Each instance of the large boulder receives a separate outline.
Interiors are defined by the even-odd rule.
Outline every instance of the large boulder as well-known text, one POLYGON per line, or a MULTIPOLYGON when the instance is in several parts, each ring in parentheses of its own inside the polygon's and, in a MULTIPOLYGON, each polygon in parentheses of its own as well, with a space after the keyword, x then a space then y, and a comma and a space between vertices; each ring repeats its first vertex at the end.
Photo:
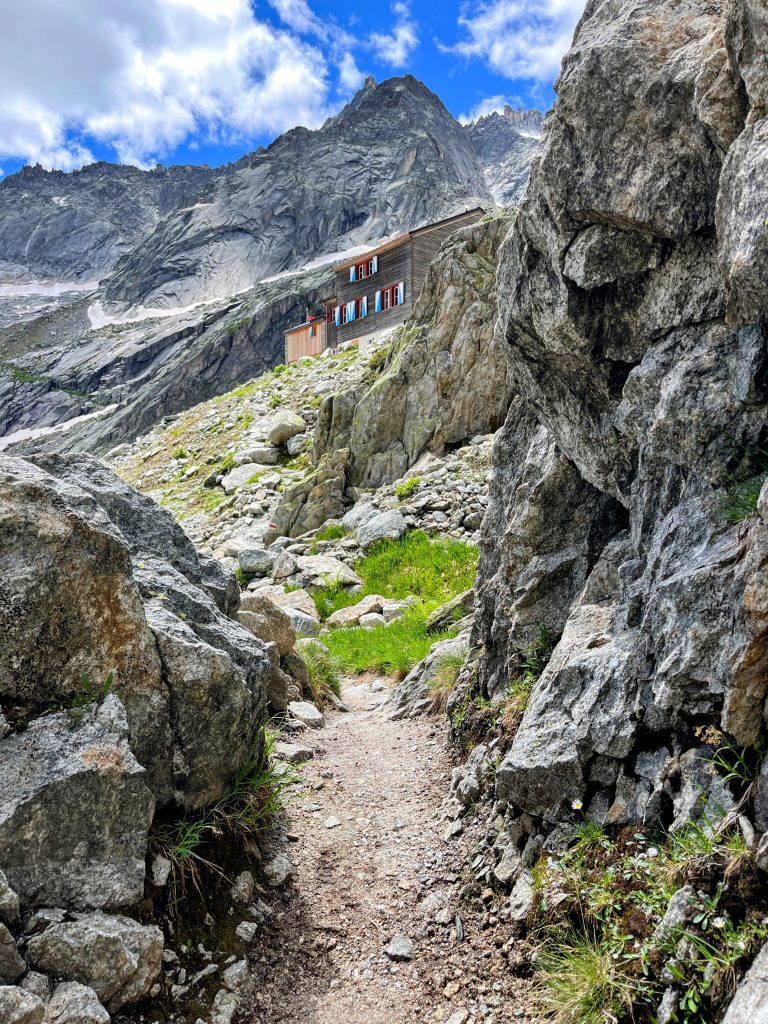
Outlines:
POLYGON ((90 987, 112 1014, 126 1004, 137 1002, 147 997, 161 971, 164 942, 161 930, 154 926, 141 924, 124 916, 112 916, 97 912, 82 916, 77 920, 53 924, 41 934, 33 936, 27 944, 28 959, 35 967, 61 978, 90 987))
POLYGON ((138 904, 143 898, 147 839, 155 802, 146 784, 146 773, 129 749, 126 715, 117 695, 110 695, 102 704, 71 709, 34 720, 25 731, 12 734, 0 742, 0 863, 11 885, 27 906, 65 906, 79 909, 123 907, 138 904))
POLYGON ((45 1012, 45 1003, 37 996, 19 987, 0 984, 0 1019, 6 1024, 42 1024, 45 1012))
POLYGON ((341 518, 345 512, 343 496, 347 481, 347 471, 349 463, 349 450, 341 449, 325 455, 319 461, 317 467, 302 480, 287 487, 273 516, 274 536, 297 537, 309 531, 319 529, 327 520, 341 518))
POLYGON ((397 510, 390 510, 381 513, 361 525, 357 531, 357 538, 361 548, 365 550, 377 543, 384 540, 396 540, 403 536, 407 530, 407 522, 401 513, 397 510))
POLYGON ((289 615, 268 598, 256 592, 247 592, 242 598, 240 615, 244 625, 262 640, 269 641, 276 643, 281 656, 286 656, 292 651, 296 641, 296 632, 291 622, 289 615), (259 626, 256 620, 265 622, 270 635, 262 635, 258 632, 259 626))
POLYGON ((44 1024, 110 1024, 111 1018, 109 1013, 101 1004, 95 991, 90 987, 74 982, 66 982, 58 985, 46 1007, 44 1024))
POLYGON ((111 685, 125 706, 133 753, 147 771, 146 782, 161 805, 174 800, 192 808, 224 794, 240 765, 259 756, 270 668, 264 647, 231 617, 239 603, 238 583, 216 564, 197 555, 194 546, 171 516, 90 456, 49 456, 28 460, 0 457, 0 560, 7 599, 0 607, 0 623, 6 640, 0 650, 0 699, 12 699, 35 712, 57 701, 66 704, 111 685))
POLYGON ((722 1020, 722 1024, 757 1024, 768 1017, 768 945, 764 945, 741 983, 722 1020))

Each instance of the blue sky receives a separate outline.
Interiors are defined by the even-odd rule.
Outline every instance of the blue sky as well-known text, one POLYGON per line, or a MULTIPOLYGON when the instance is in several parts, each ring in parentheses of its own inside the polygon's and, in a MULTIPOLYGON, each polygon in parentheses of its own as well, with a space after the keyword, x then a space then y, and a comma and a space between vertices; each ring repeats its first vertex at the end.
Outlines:
POLYGON ((475 116, 506 103, 547 109, 553 98, 552 83, 585 0, 257 0, 26 0, 20 3, 6 1, 0 45, 0 170, 8 175, 29 161, 69 170, 98 158, 150 167, 154 162, 218 164, 234 159, 299 123, 314 129, 349 100, 369 73, 379 80, 409 71, 435 91, 456 117, 475 116))

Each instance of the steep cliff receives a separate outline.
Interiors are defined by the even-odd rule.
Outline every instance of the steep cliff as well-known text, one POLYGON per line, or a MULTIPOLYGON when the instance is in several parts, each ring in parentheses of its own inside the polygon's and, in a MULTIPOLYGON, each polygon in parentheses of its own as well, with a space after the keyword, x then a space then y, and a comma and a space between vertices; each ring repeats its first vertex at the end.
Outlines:
MULTIPOLYGON (((765 447, 768 434, 768 278, 765 272, 768 196, 768 18, 761 0, 701 3, 684 0, 590 0, 557 83, 557 98, 520 214, 500 250, 497 339, 508 349, 514 403, 495 447, 491 502, 483 528, 472 653, 453 707, 462 720, 483 702, 526 709, 495 775, 495 796, 506 820, 490 856, 506 881, 520 878, 516 904, 523 918, 534 906, 529 869, 542 849, 560 851, 585 817, 597 827, 683 828, 692 820, 716 820, 738 804, 762 832, 765 779, 745 795, 714 770, 714 747, 750 749, 764 737, 768 667, 768 520, 765 447), (547 665, 531 670, 531 643, 540 635, 556 642, 547 665)), ((681 997, 670 974, 669 1006, 681 997)))
POLYGON ((498 204, 503 206, 519 202, 527 185, 532 161, 537 153, 541 139, 544 114, 538 110, 517 110, 505 105, 502 112, 495 111, 469 124, 467 130, 484 173, 489 190, 498 204))

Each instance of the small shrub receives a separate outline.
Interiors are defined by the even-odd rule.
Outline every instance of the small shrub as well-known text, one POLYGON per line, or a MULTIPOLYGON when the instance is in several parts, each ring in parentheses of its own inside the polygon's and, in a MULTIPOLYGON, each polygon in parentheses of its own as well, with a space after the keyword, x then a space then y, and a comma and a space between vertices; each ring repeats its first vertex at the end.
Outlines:
POLYGON ((269 401, 269 405, 271 409, 276 409, 281 406, 283 399, 278 393, 274 393, 270 395, 269 401))
POLYGON ((177 446, 173 451, 173 459, 182 459, 187 457, 188 453, 186 449, 182 446, 177 446))
POLYGON ((395 486, 394 492, 398 500, 405 501, 418 489, 422 482, 422 478, 417 476, 401 483, 395 486))
POLYGON ((763 486, 768 478, 768 451, 761 449, 751 451, 743 447, 738 447, 736 456, 748 465, 754 472, 745 478, 742 474, 733 476, 727 484, 724 496, 721 501, 721 512, 726 520, 733 523, 740 522, 756 514, 759 496, 763 486))
POLYGON ((226 474, 230 472, 234 469, 234 452, 230 451, 223 458, 219 466, 219 470, 222 474, 226 474))
POLYGON ((310 644, 302 647, 301 656, 306 666, 310 682, 311 699, 317 705, 321 707, 328 703, 331 695, 341 696, 341 682, 337 666, 329 652, 314 644, 310 644))

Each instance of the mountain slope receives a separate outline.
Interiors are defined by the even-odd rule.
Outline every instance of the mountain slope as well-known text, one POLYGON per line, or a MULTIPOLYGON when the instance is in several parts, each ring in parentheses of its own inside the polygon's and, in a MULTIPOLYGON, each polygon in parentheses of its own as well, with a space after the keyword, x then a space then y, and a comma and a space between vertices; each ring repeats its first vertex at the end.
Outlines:
POLYGON ((460 210, 492 201, 468 136, 435 95, 410 75, 376 85, 372 78, 348 106, 316 132, 299 127, 278 138, 266 151, 253 156, 250 166, 218 180, 205 202, 172 214, 118 266, 106 286, 106 301, 119 310, 136 305, 171 307, 230 293, 323 253, 327 254, 426 223, 460 210))
POLYGON ((39 165, 28 167, 0 182, 0 283, 52 278, 58 281, 93 281, 112 269, 118 258, 133 248, 169 212, 197 197, 213 179, 226 171, 215 171, 205 166, 177 166, 146 171, 133 167, 100 162, 70 173, 43 170, 39 165))
POLYGON ((496 202, 502 206, 518 202, 521 198, 529 177, 531 162, 539 147, 545 114, 538 110, 516 110, 507 105, 501 113, 496 111, 469 124, 467 130, 485 176, 487 185, 496 202))

